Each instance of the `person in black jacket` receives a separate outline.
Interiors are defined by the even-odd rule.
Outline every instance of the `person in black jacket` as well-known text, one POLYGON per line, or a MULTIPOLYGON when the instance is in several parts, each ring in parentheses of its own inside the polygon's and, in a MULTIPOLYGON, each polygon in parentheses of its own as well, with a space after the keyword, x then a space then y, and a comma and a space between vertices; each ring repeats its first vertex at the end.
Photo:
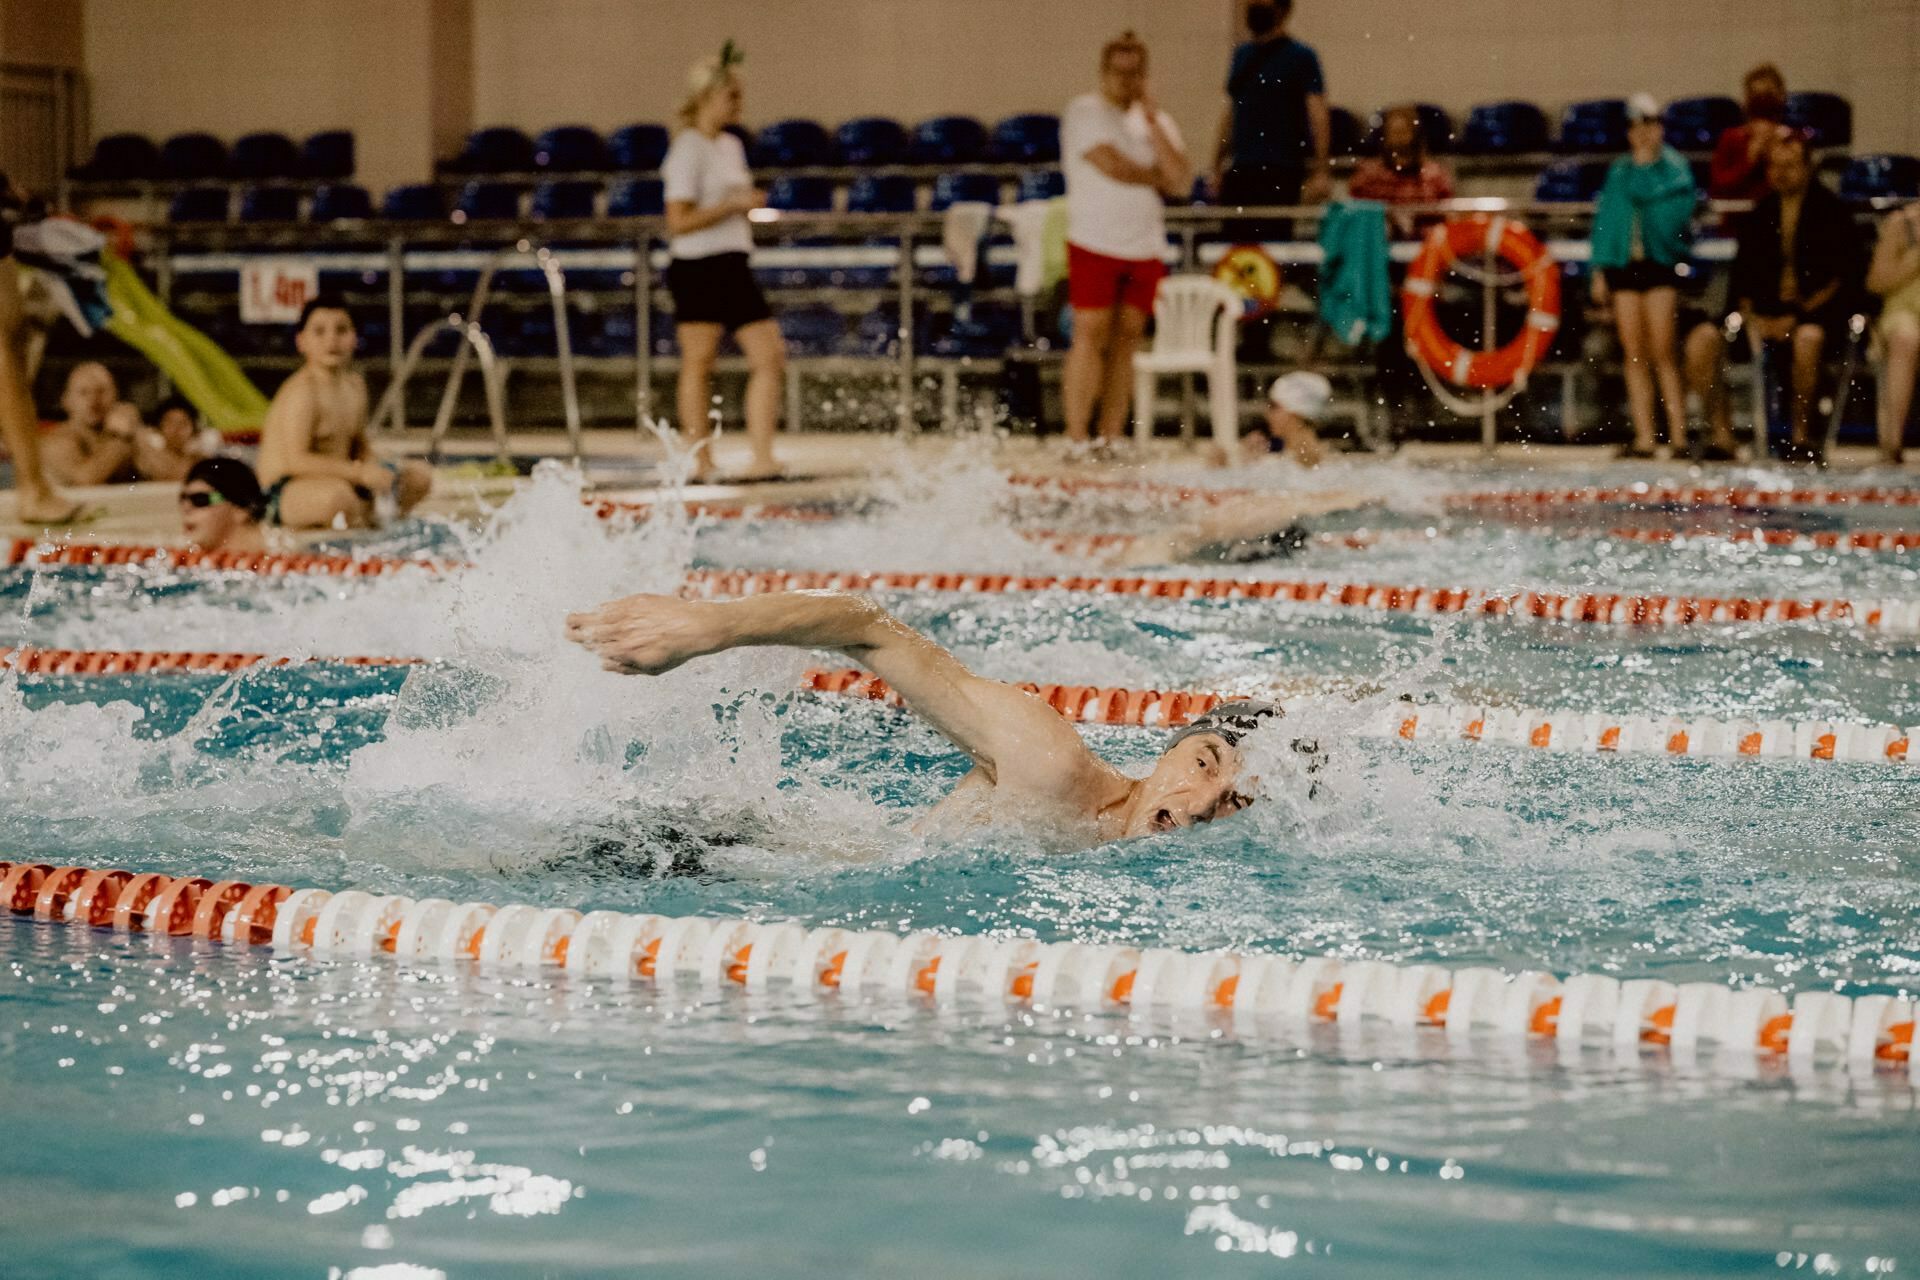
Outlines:
POLYGON ((1741 224, 1730 290, 1750 332, 1758 341, 1790 344, 1792 397, 1790 461, 1823 463, 1823 441, 1814 439, 1810 423, 1822 360, 1845 340, 1849 318, 1858 304, 1863 270, 1861 236, 1845 203, 1814 178, 1807 139, 1792 133, 1774 144, 1768 170, 1772 191, 1754 207, 1741 224))

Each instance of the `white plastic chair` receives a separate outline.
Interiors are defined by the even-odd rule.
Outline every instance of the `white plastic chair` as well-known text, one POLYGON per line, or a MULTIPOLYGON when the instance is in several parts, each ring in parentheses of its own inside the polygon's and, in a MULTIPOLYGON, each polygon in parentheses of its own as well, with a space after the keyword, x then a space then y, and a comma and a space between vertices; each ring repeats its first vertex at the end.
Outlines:
POLYGON ((1154 420, 1157 379, 1163 374, 1200 372, 1208 375, 1208 406, 1215 442, 1229 449, 1237 441, 1239 429, 1235 355, 1236 325, 1242 306, 1240 297, 1225 284, 1208 275, 1190 274, 1167 277, 1159 286, 1154 310, 1156 326, 1152 349, 1135 354, 1135 438, 1143 443, 1150 437, 1154 420))

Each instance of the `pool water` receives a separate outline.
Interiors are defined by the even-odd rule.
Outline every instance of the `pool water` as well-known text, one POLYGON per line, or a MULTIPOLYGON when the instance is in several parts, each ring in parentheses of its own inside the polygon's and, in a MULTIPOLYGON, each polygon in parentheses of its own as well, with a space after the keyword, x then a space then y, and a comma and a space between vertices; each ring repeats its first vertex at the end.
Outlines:
MULTIPOLYGON (((7 677, 0 685, 0 851, 36 860, 503 902, 1392 960, 1911 995, 1920 963, 1913 775, 1881 764, 1597 757, 1352 737, 1395 694, 1587 710, 1920 722, 1920 640, 1823 625, 1737 625, 1655 631, 1398 616, 1265 602, 1185 602, 1070 595, 886 593, 884 602, 984 672, 1009 679, 1287 693, 1289 722, 1330 748, 1318 793, 1276 761, 1266 803, 1214 827, 1060 856, 1006 830, 932 842, 907 827, 966 767, 945 741, 894 709, 791 692, 815 655, 756 650, 703 660, 656 680, 614 678, 559 638, 563 613, 630 590, 670 590, 688 566, 1056 571, 1080 565, 1006 530, 1004 483, 980 465, 888 488, 885 502, 837 522, 595 522, 565 475, 545 472, 484 531, 408 527, 380 549, 472 558, 472 571, 351 581, 78 569, 0 574, 1 644, 427 656, 415 670, 312 666, 219 676, 7 677)), ((0 1275, 481 1275, 605 1272, 921 1275, 1184 1274, 1219 1265, 1362 1275, 1883 1274, 1916 1265, 1914 1097, 1902 1078, 1725 1071, 1394 1035, 1367 1024, 1248 1036, 1218 1022, 695 992, 397 967, 75 931, 0 917, 0 1275)), ((1607 528, 1670 517, 1569 511, 1545 529, 1447 513, 1447 491, 1539 484, 1537 475, 1389 466, 1317 477, 1388 493, 1386 505, 1316 525, 1400 535, 1237 574, 1401 583, 1904 597, 1920 595, 1905 557, 1607 540, 1607 528)), ((1027 513, 1049 527, 1137 528, 1168 513, 1105 497, 1027 513)), ((1097 749, 1144 770, 1161 734, 1089 727, 1097 749)), ((1797 513, 1801 528, 1895 527, 1891 511, 1797 513)), ((1302 483, 1276 465, 1256 485, 1302 483)))

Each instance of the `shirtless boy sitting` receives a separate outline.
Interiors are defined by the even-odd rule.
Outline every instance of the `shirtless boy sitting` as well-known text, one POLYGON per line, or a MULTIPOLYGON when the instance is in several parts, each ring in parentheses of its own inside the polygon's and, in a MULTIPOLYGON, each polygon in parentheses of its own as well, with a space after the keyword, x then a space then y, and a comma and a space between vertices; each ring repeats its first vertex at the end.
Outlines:
POLYGON ((258 470, 267 491, 267 520, 289 528, 367 527, 375 524, 376 497, 391 494, 399 513, 405 514, 426 497, 431 487, 431 468, 421 461, 386 463, 376 457, 367 439, 368 395, 364 376, 352 367, 357 341, 353 320, 340 298, 322 294, 306 304, 296 331, 295 346, 305 362, 275 394, 263 427, 258 470))

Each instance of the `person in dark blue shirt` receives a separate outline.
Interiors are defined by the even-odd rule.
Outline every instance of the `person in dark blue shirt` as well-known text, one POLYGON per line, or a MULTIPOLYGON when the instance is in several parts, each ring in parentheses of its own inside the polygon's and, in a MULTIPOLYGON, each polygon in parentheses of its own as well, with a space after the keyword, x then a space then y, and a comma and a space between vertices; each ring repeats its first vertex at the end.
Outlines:
POLYGON ((1285 34, 1293 0, 1251 0, 1245 14, 1252 39, 1235 49, 1226 86, 1228 102, 1221 123, 1214 171, 1218 202, 1225 205, 1286 205, 1323 202, 1331 192, 1328 164, 1330 137, 1329 114, 1321 65, 1313 49, 1285 34))

